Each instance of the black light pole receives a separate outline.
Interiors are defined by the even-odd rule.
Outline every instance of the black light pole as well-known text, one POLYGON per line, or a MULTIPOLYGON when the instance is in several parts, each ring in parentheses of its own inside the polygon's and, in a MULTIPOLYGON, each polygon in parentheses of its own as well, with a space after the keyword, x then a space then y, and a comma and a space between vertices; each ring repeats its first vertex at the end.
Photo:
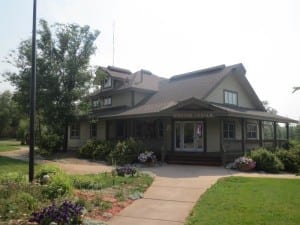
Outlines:
POLYGON ((36 0, 33 0, 33 17, 32 38, 32 74, 31 78, 30 103, 30 131, 29 162, 29 182, 32 182, 34 177, 34 155, 35 135, 34 129, 35 127, 35 115, 36 95, 36 0))

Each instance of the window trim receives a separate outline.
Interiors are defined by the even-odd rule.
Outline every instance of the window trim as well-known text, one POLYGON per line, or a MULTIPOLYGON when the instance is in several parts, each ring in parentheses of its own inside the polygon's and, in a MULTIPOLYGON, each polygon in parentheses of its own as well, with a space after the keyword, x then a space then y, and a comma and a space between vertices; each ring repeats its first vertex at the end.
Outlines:
POLYGON ((238 98, 238 93, 237 91, 227 90, 229 89, 224 89, 223 92, 223 100, 224 104, 236 106, 238 106, 239 101, 238 98), (236 104, 231 103, 227 103, 226 100, 226 92, 231 94, 235 94, 236 96, 236 104))
POLYGON ((111 106, 112 104, 112 97, 110 96, 106 96, 108 97, 104 97, 103 100, 103 106, 111 106), (109 104, 105 104, 105 99, 110 99, 110 103, 109 104))
POLYGON ((71 124, 70 129, 70 139, 80 139, 80 122, 76 122, 76 123, 71 124), (77 135, 72 135, 75 133, 77 135), (77 126, 75 129, 74 126, 77 126), (78 136, 77 134, 78 132, 78 136))
POLYGON ((249 140, 257 140, 258 134, 258 127, 257 123, 252 122, 248 122, 246 125, 246 138, 249 140), (256 129, 255 132, 256 136, 255 134, 255 137, 250 137, 248 136, 248 132, 254 133, 252 132, 254 131, 249 131, 248 127, 249 125, 252 126, 254 125, 256 129))
POLYGON ((112 88, 113 81, 112 77, 108 76, 103 80, 103 89, 107 89, 112 88), (105 85, 108 79, 109 81, 110 79, 110 85, 108 86, 105 85))
MULTIPOLYGON (((236 122, 234 121, 223 121, 223 139, 226 140, 236 140, 236 122), (233 137, 228 137, 229 135, 227 137, 225 137, 225 124, 232 124, 234 128, 233 133, 233 137)), ((229 134, 229 131, 227 131, 228 133, 229 134)))

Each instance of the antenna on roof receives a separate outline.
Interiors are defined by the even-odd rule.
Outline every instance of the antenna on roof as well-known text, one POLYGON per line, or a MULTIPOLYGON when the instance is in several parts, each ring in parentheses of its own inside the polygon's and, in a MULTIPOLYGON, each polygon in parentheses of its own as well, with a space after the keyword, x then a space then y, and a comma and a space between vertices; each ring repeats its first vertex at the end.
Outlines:
POLYGON ((112 63, 113 67, 114 66, 114 62, 115 52, 115 21, 113 21, 113 50, 112 63))

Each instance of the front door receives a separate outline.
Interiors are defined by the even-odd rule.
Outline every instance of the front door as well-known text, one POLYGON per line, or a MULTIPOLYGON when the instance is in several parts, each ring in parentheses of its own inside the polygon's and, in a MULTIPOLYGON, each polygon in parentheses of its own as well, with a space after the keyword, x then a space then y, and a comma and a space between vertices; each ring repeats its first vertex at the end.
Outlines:
POLYGON ((204 137, 203 128, 203 122, 201 121, 179 121, 175 122, 175 147, 176 151, 193 151, 202 152, 204 149, 203 135, 204 137))

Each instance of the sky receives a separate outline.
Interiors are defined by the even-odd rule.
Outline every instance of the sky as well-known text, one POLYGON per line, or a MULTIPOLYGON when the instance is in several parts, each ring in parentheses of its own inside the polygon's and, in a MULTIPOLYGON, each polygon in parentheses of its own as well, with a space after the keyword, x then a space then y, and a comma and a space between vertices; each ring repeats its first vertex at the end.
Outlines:
MULTIPOLYGON (((90 62, 94 65, 99 65, 103 66, 112 65, 113 59, 113 32, 115 49, 114 65, 120 67, 129 69, 134 72, 142 68, 148 70, 157 75, 168 78, 174 75, 223 64, 230 65, 242 62, 247 71, 246 76, 261 100, 267 100, 271 107, 275 108, 280 115, 300 120, 300 91, 292 93, 294 86, 300 86, 300 1, 296 0, 245 0, 241 1, 225 0, 90 0, 38 0, 37 17, 45 19, 51 24, 56 22, 63 23, 76 23, 80 25, 88 25, 93 29, 98 29, 101 33, 96 42, 97 51, 90 62)), ((14 69, 1 61, 8 55, 10 50, 16 49, 20 41, 31 37, 32 25, 32 0, 0 0, 0 73, 14 69)), ((0 76, 0 92, 14 89, 0 76)))

